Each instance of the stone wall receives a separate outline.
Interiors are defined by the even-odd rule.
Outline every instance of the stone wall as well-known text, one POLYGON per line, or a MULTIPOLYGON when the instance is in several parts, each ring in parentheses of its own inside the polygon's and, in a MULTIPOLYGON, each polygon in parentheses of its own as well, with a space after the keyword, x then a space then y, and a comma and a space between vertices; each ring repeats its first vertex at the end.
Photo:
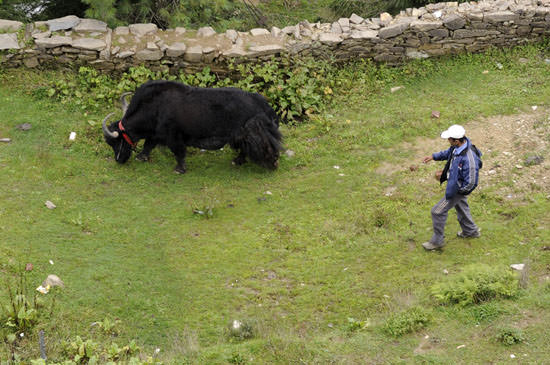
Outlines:
POLYGON ((144 65, 152 69, 184 70, 192 73, 208 65, 214 70, 224 70, 228 60, 236 62, 260 62, 267 58, 289 56, 293 57, 310 56, 344 61, 359 58, 368 58, 387 63, 400 63, 412 58, 424 58, 462 52, 479 52, 493 46, 506 47, 539 41, 550 35, 550 0, 484 0, 479 2, 461 3, 451 2, 432 4, 419 9, 408 9, 393 17, 385 12, 377 18, 365 19, 355 14, 332 23, 310 23, 306 21, 284 28, 254 29, 244 33, 231 30, 217 34, 210 26, 191 31, 183 28, 160 30, 153 24, 137 24, 111 29, 104 22, 72 16, 29 24, 0 19, 0 64, 4 67, 53 67, 63 65, 88 65, 107 72, 127 70, 131 66, 144 65))

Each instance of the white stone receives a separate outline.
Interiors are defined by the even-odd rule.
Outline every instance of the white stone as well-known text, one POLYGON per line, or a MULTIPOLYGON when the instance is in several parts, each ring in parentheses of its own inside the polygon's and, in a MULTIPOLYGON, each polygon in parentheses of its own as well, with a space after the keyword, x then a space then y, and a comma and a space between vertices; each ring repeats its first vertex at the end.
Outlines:
POLYGON ((129 31, 136 36, 139 37, 149 34, 153 34, 157 32, 158 28, 156 24, 151 23, 148 23, 144 24, 133 24, 129 26, 129 31))
POLYGON ((333 22, 331 26, 331 32, 335 34, 341 34, 343 33, 341 25, 337 22, 333 22))
POLYGON ((348 18, 340 18, 337 22, 339 23, 344 33, 347 28, 349 30, 350 25, 349 20, 348 18))
POLYGON ((411 50, 406 52, 406 56, 409 58, 416 59, 420 59, 429 58, 429 55, 421 51, 411 50))
POLYGON ((49 31, 45 32, 41 32, 32 34, 32 37, 35 39, 49 38, 51 36, 51 32, 49 31))
POLYGON ((525 266, 525 264, 514 264, 510 265, 511 268, 515 270, 520 271, 524 270, 525 266))
POLYGON ((430 30, 441 28, 443 23, 440 21, 414 21, 410 23, 411 30, 421 32, 426 32, 430 30))
POLYGON ((147 42, 146 49, 152 51, 158 50, 159 48, 155 42, 147 42))
POLYGON ((41 48, 53 48, 65 45, 72 45, 73 41, 71 37, 61 36, 54 36, 50 38, 46 38, 38 39, 35 42, 36 45, 41 48))
POLYGON ((200 62, 202 59, 203 51, 201 46, 199 45, 194 45, 196 46, 189 47, 186 51, 184 55, 184 59, 187 61, 192 62, 200 62))
POLYGON ((80 38, 82 39, 77 39, 72 41, 72 47, 80 49, 89 50, 93 50, 98 51, 102 50, 106 48, 106 42, 100 39, 88 38, 80 38))
POLYGON ((116 57, 119 58, 123 59, 131 56, 135 55, 135 52, 133 51, 127 50, 129 51, 123 51, 117 54, 116 57))
POLYGON ((156 50, 152 50, 144 49, 136 53, 135 56, 138 60, 145 61, 155 61, 160 60, 163 56, 163 52, 159 49, 157 48, 156 50))
POLYGON ((236 45, 231 48, 231 49, 223 51, 222 54, 224 56, 230 58, 238 58, 247 56, 248 54, 244 49, 236 45))
POLYGON ((216 31, 211 27, 202 27, 198 29, 197 33, 197 37, 201 38, 202 37, 208 37, 212 36, 216 34, 216 31))
POLYGON ((283 34, 281 29, 277 27, 273 26, 271 29, 270 33, 272 37, 277 38, 283 34))
POLYGON ((16 32, 23 26, 23 22, 8 20, 0 19, 0 32, 16 32))
POLYGON ((274 45, 270 45, 258 46, 250 47, 250 50, 254 56, 261 56, 279 53, 283 51, 285 49, 281 46, 276 44, 274 45))
POLYGON ((82 19, 79 24, 72 28, 76 31, 79 32, 97 32, 104 33, 108 31, 107 24, 105 22, 93 19, 82 19))
POLYGON ((129 27, 125 26, 118 26, 120 27, 116 27, 114 31, 115 35, 128 35, 130 32, 129 27))
POLYGON ((282 32, 288 35, 293 34, 295 32, 296 28, 296 26, 287 26, 283 28, 282 27, 282 32))
POLYGON ((17 34, 15 33, 10 33, 6 34, 0 34, 0 50, 9 49, 18 49, 22 48, 19 45, 17 38, 17 34))
POLYGON ((349 21, 352 23, 357 24, 361 24, 364 20, 365 19, 361 17, 354 13, 350 16, 349 21))
POLYGON ((54 31, 71 29, 79 24, 81 20, 77 17, 73 15, 70 15, 65 17, 49 20, 45 22, 48 26, 50 31, 54 31))
POLYGON ((46 279, 43 281, 42 286, 47 288, 57 286, 64 287, 64 283, 63 282, 57 275, 51 274, 49 275, 48 275, 46 279))
POLYGON ((49 209, 55 209, 56 207, 56 205, 52 202, 48 200, 48 201, 45 202, 45 206, 49 209))
POLYGON ((362 31, 352 31, 351 36, 351 38, 356 39, 373 39, 378 38, 378 31, 374 30, 364 30, 362 31))
POLYGON ((187 48, 185 44, 181 42, 178 42, 167 46, 166 55, 170 57, 178 57, 184 54, 187 48))
POLYGON ((340 43, 343 40, 341 36, 337 34, 331 33, 321 33, 319 36, 319 40, 321 43, 336 44, 340 43))
POLYGON ((230 39, 232 43, 235 43, 239 36, 238 35, 237 31, 232 29, 230 29, 225 32, 225 36, 229 39, 230 39))
POLYGON ((389 24, 393 19, 393 18, 389 13, 385 12, 380 14, 380 22, 383 24, 389 24))
POLYGON ((259 28, 255 28, 250 30, 250 34, 253 36, 269 35, 271 34, 267 29, 259 28))

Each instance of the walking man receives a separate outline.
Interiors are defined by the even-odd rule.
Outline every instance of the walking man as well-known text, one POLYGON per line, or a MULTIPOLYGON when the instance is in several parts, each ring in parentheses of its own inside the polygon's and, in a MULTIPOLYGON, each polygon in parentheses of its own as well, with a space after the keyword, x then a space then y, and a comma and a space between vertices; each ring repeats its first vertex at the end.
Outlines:
POLYGON ((467 195, 471 193, 478 185, 479 170, 482 166, 481 153, 465 135, 465 129, 459 125, 453 125, 441 134, 442 138, 448 139, 450 145, 449 149, 435 153, 422 159, 425 164, 433 160, 438 161, 447 160, 446 165, 440 176, 440 183, 447 181, 445 195, 431 210, 433 226, 433 237, 422 245, 427 250, 441 249, 444 245, 444 231, 449 209, 456 208, 458 221, 462 230, 457 235, 462 238, 475 238, 480 236, 480 230, 473 220, 467 200, 467 195))

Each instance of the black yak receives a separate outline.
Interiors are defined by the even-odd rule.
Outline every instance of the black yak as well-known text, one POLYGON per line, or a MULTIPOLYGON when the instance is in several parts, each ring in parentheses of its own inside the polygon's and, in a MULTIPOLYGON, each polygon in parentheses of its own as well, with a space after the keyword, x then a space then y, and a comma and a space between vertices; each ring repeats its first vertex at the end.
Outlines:
POLYGON ((109 114, 103 121, 103 130, 106 141, 113 149, 117 163, 126 163, 139 140, 145 139, 143 149, 136 158, 143 161, 148 160, 151 150, 157 145, 166 145, 173 153, 177 161, 175 172, 186 173, 185 156, 187 146, 210 150, 219 149, 227 144, 239 153, 233 161, 237 166, 245 163, 247 158, 264 167, 271 169, 277 168, 279 155, 282 150, 278 116, 262 95, 233 88, 198 88, 171 81, 149 81, 137 89, 128 106, 125 98, 126 94, 121 97, 124 115, 120 121, 114 122, 107 126, 106 122, 113 113, 109 114))

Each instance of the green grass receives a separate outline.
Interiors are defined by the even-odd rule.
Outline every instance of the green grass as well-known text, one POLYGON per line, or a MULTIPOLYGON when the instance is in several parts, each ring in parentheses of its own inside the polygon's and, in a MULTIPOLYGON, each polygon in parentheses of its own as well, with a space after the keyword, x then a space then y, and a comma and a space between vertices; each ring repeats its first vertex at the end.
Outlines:
MULTIPOLYGON (((548 252, 539 248, 550 240, 550 231, 537 229, 548 224, 549 198, 534 189, 522 202, 504 201, 494 186, 472 194, 470 202, 474 217, 483 230, 482 238, 471 241, 453 237, 458 228, 454 214, 449 215, 446 249, 441 253, 424 253, 420 244, 430 238, 430 210, 444 190, 431 182, 422 184, 407 170, 388 176, 375 172, 383 163, 403 163, 411 157, 401 143, 434 136, 453 122, 465 124, 478 117, 526 111, 531 104, 546 108, 550 99, 550 66, 540 60, 550 55, 532 47, 501 53, 447 58, 387 72, 383 86, 376 88, 358 70, 350 67, 340 75, 355 74, 352 86, 335 90, 333 106, 307 123, 282 127, 286 147, 297 153, 293 158, 282 156, 279 169, 271 173, 251 164, 233 167, 231 150, 202 153, 195 150, 188 158, 188 174, 174 175, 175 159, 167 149, 154 149, 151 163, 130 162, 119 167, 102 137, 100 122, 109 109, 88 115, 50 100, 32 98, 33 75, 5 70, 0 87, 0 137, 12 138, 11 144, 0 144, 0 276, 14 279, 28 261, 34 264, 34 270, 25 274, 32 292, 51 272, 64 280, 66 287, 46 295, 56 298, 55 310, 37 325, 34 332, 18 342, 17 352, 25 359, 39 358, 36 330, 45 330, 50 360, 61 359, 62 341, 80 337, 108 343, 112 340, 89 325, 107 318, 120 319, 120 336, 113 340, 123 345, 135 338, 147 355, 160 348, 158 358, 168 363, 299 363, 435 363, 440 364, 505 362, 511 352, 496 340, 499 329, 521 324, 525 342, 514 345, 513 352, 529 363, 543 363, 547 358, 550 291, 547 279, 548 252), (466 265, 477 264, 503 268, 526 259, 530 262, 530 284, 515 299, 499 299, 477 307, 438 306, 428 289, 444 278, 443 269, 456 276, 466 265), (430 312, 431 321, 420 331, 394 338, 383 331, 387 318, 417 307, 430 312), (227 328, 235 318, 254 326, 254 338, 234 342, 227 334, 227 328), (350 333, 348 317, 370 325, 350 333), (213 208, 210 220, 192 212, 207 206, 213 208), (426 334, 431 336, 426 349, 414 352, 426 334), (33 129, 21 132, 14 127, 27 121, 33 129), (441 119, 430 119, 431 110, 441 110, 441 119), (390 93, 390 86, 405 85, 398 93, 390 93), (44 205, 48 199, 58 206, 50 211, 44 205), (78 134, 74 143, 67 140, 71 130, 78 134), (389 185, 397 188, 391 196, 384 195, 389 185), (521 57, 530 59, 528 65, 517 61, 521 57), (506 66, 497 71, 496 61, 506 66)), ((9 357, 9 346, 1 343, 0 360, 9 357)), ((421 167, 418 174, 430 174, 427 167, 421 167)), ((0 301, 7 300, 3 285, 0 301)))

